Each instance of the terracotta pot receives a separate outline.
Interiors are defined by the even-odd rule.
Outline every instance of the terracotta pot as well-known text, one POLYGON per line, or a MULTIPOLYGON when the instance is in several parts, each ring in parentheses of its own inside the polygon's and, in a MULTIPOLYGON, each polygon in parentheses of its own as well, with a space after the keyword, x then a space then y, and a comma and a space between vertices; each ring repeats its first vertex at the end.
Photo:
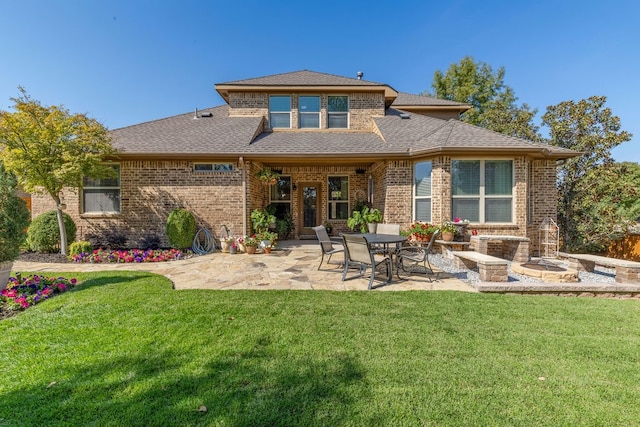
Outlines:
POLYGON ((257 247, 255 246, 245 246, 246 252, 248 254, 255 254, 256 252, 257 247))
POLYGON ((0 290, 5 289, 8 283, 13 262, 14 261, 6 261, 4 262, 0 262, 0 290))
POLYGON ((269 247, 264 247, 263 250, 265 254, 269 254, 271 253, 271 249, 273 248, 269 247))
POLYGON ((442 240, 447 241, 453 241, 455 234, 454 232, 443 232, 442 235, 442 240))

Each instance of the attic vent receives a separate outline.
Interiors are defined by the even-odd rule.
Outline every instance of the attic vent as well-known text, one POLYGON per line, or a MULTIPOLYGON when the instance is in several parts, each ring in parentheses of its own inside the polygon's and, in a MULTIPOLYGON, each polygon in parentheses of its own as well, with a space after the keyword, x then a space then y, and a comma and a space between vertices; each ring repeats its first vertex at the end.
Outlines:
POLYGON ((357 74, 357 79, 360 80, 361 80, 363 76, 363 72, 362 71, 358 71, 357 74))
POLYGON ((211 117, 213 116, 212 112, 203 112, 201 115, 201 117, 211 117))
POLYGON ((401 119, 410 119, 410 115, 407 113, 400 113, 400 115, 399 115, 401 119))

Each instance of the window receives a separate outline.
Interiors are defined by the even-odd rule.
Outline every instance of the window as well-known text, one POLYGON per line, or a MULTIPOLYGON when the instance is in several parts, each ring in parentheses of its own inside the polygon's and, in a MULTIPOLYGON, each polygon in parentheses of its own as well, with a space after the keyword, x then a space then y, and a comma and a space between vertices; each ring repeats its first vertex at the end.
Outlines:
POLYGON ((513 160, 482 160, 462 161, 452 161, 452 215, 475 222, 486 223, 511 223, 513 216, 513 160))
POLYGON ((233 171, 233 164, 229 163, 194 163, 194 172, 229 172, 233 171))
POLYGON ((348 177, 330 177, 328 179, 328 211, 329 209, 328 218, 331 219, 348 219, 349 215, 349 202, 348 193, 349 195, 348 177))
POLYGON ((414 217, 416 221, 431 222, 431 184, 432 162, 428 161, 429 162, 419 162, 414 165, 414 217))
POLYGON ((299 96, 299 128, 320 128, 320 96, 299 96))
POLYGON ((115 172, 114 177, 100 178, 94 178, 84 177, 83 181, 82 198, 83 213, 120 213, 120 165, 112 165, 115 172))
POLYGON ((271 128, 291 128, 291 98, 288 96, 269 96, 269 108, 270 114, 269 119, 271 128))
POLYGON ((348 118, 349 104, 347 96, 328 96, 328 106, 327 111, 328 119, 328 128, 348 128, 348 118))
POLYGON ((279 219, 284 219, 291 211, 291 177, 287 176, 281 176, 276 184, 270 186, 270 204, 276 207, 274 215, 279 219))

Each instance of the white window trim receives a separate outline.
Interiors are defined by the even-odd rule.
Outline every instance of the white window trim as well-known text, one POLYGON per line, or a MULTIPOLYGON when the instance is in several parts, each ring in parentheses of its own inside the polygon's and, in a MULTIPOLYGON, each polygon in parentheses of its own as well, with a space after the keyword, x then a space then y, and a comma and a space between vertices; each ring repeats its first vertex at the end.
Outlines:
POLYGON ((346 94, 330 94, 332 95, 327 95, 327 104, 326 108, 327 118, 327 128, 330 129, 350 129, 350 97, 346 94), (343 114, 346 112, 329 112, 329 97, 346 97, 347 99, 347 109, 346 113, 347 117, 347 127, 345 128, 333 128, 329 127, 329 121, 330 123, 329 116, 332 114, 343 114))
POLYGON ((322 129, 322 99, 320 95, 316 95, 298 94, 298 129, 322 129), (315 112, 302 112, 300 105, 300 97, 314 97, 318 98, 319 107, 319 111, 315 112), (318 115, 318 127, 301 127, 301 119, 303 115, 318 115))
POLYGON ((122 196, 121 169, 121 164, 117 163, 109 163, 108 166, 118 166, 117 171, 118 172, 117 176, 118 186, 84 186, 84 184, 82 188, 81 207, 82 211, 81 215, 107 215, 120 214, 122 210, 122 196), (119 194, 120 204, 120 211, 86 211, 85 206, 85 198, 84 191, 86 190, 118 190, 119 194))
POLYGON ((331 214, 333 209, 334 217, 337 210, 335 207, 339 204, 347 204, 347 211, 350 212, 350 199, 349 194, 351 194, 350 185, 351 187, 351 180, 348 174, 342 174, 336 175, 332 174, 327 176, 327 214, 327 220, 334 220, 338 221, 344 219, 331 218, 331 214), (330 200, 329 179, 331 178, 347 178, 347 196, 346 200, 330 200))
POLYGON ((455 195, 451 194, 451 208, 453 213, 453 199, 479 199, 479 224, 498 225, 515 225, 514 221, 516 216, 515 208, 515 188, 516 184, 515 177, 515 159, 511 158, 455 158, 450 161, 480 161, 480 186, 478 195, 455 195), (485 163, 488 161, 512 161, 512 180, 511 195, 485 195, 485 163), (511 198, 511 222, 486 222, 485 213, 485 200, 492 199, 500 199, 511 198))
POLYGON ((430 205, 430 209, 429 216, 430 217, 429 222, 432 222, 433 218, 433 160, 426 160, 424 161, 418 161, 414 162, 413 167, 413 181, 412 185, 413 205, 413 222, 418 221, 417 216, 417 205, 416 200, 425 200, 429 199, 431 201, 430 205), (430 196, 416 196, 415 173, 415 165, 418 163, 425 163, 430 161, 431 165, 431 180, 430 196))
POLYGON ((292 121, 292 95, 284 94, 280 95, 269 95, 269 127, 272 129, 292 129, 293 124, 292 121), (272 118, 272 114, 288 114, 284 111, 280 112, 272 112, 270 107, 271 101, 271 97, 289 97, 289 112, 288 110, 289 118, 289 127, 278 127, 274 128, 272 124, 273 123, 272 118))

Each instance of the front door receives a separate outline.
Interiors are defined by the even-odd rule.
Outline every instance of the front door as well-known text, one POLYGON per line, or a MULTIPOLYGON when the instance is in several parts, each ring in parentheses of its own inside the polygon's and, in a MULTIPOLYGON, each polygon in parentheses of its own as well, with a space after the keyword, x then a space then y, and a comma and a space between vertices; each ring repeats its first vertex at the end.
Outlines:
POLYGON ((302 213, 299 217, 299 235, 315 235, 314 231, 310 228, 321 224, 321 206, 320 183, 301 183, 297 186, 300 192, 300 198, 299 205, 302 209, 302 213))

